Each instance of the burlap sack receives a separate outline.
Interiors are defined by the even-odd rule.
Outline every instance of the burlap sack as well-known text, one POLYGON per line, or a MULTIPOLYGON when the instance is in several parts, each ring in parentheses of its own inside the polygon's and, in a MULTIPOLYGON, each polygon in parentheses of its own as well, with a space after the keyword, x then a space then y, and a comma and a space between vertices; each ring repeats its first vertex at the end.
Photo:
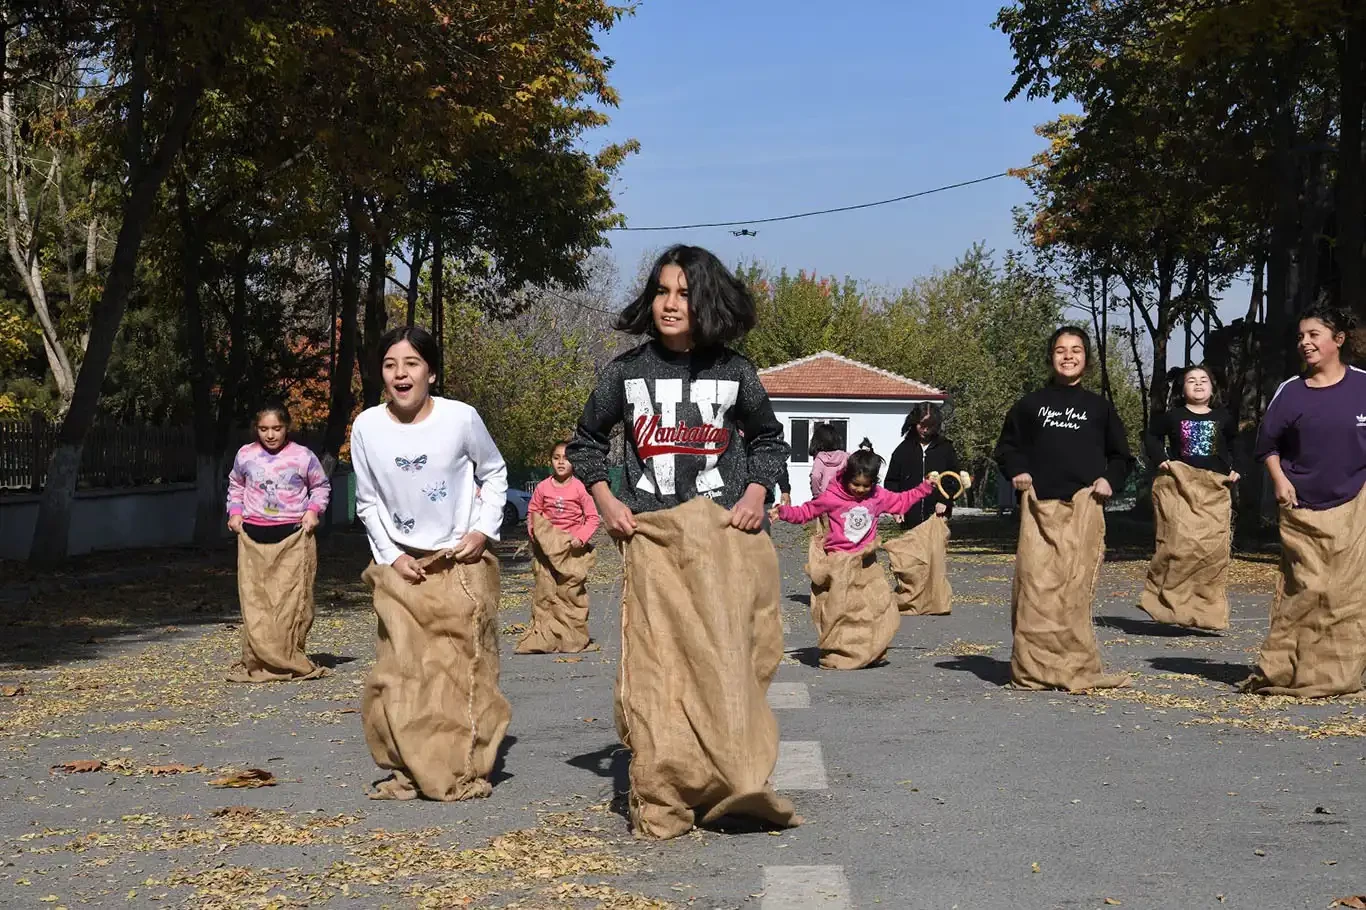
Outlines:
POLYGON ((792 803, 776 794, 768 782, 777 760, 779 729, 765 695, 783 652, 779 607, 781 590, 776 551, 767 533, 749 534, 729 527, 729 512, 707 499, 697 498, 675 508, 637 515, 637 532, 623 544, 622 654, 616 686, 615 715, 621 740, 630 750, 630 817, 637 836, 668 839, 727 815, 747 815, 781 827, 800 824, 792 803))
POLYGON ((806 571, 811 580, 811 615, 817 630, 821 667, 843 670, 861 669, 881 660, 899 628, 900 620, 886 576, 876 557, 878 542, 876 533, 861 552, 849 554, 824 552, 824 533, 817 531, 812 534, 806 571))
POLYGON ((586 584, 596 558, 591 546, 581 546, 542 515, 535 514, 531 517, 534 533, 531 544, 534 580, 530 628, 517 642, 516 653, 580 652, 588 648, 591 642, 588 629, 589 601, 586 584))
POLYGON ((1229 605, 1226 588, 1231 546, 1232 498, 1225 475, 1173 462, 1154 479, 1152 492, 1156 526, 1156 548, 1149 567, 1140 606, 1157 622, 1220 631, 1229 627, 1229 605))
POLYGON ((1103 506, 1084 488, 1070 500, 1039 500, 1031 489, 1021 499, 1021 517, 1012 598, 1013 647, 1011 661, 1012 685, 1018 688, 1079 691, 1128 685, 1128 678, 1124 674, 1105 675, 1092 621, 1092 606, 1097 579, 1104 556, 1105 520, 1103 506))
POLYGON ((894 601, 900 613, 906 615, 947 615, 951 613, 952 590, 947 575, 947 548, 950 535, 947 519, 935 515, 884 545, 895 580, 894 601))
POLYGON ((499 564, 487 551, 478 563, 457 563, 445 552, 421 559, 428 576, 416 586, 405 581, 391 565, 371 565, 362 577, 374 591, 374 607, 378 620, 376 661, 366 681, 362 702, 362 720, 367 743, 376 765, 395 773, 379 784, 372 798, 411 799, 417 796, 446 801, 489 796, 492 788, 488 779, 510 719, 510 706, 498 687, 499 661, 496 620, 499 591, 499 564))
POLYGON ((1281 576, 1271 614, 1270 630, 1262 646, 1257 669, 1243 684, 1244 690, 1269 695, 1324 697, 1361 691, 1366 670, 1366 488, 1353 501, 1329 510, 1281 509, 1280 519, 1282 550, 1281 576))
POLYGON ((327 674, 326 669, 314 664, 305 654, 305 642, 314 618, 314 585, 317 567, 316 538, 300 530, 277 544, 256 543, 244 533, 238 533, 238 587, 242 616, 242 655, 239 663, 229 671, 226 678, 234 682, 263 682, 294 679, 313 679, 327 674))

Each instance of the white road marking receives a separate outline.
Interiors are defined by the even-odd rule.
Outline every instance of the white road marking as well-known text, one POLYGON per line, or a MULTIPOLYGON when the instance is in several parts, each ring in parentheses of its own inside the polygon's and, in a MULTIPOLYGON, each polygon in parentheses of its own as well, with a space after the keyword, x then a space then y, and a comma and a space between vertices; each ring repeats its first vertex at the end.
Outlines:
POLYGON ((807 684, 798 682, 775 682, 770 685, 767 696, 769 705, 774 709, 804 709, 810 707, 810 697, 807 684))
POLYGON ((774 788, 780 791, 801 790, 824 790, 829 788, 824 766, 822 746, 818 741, 780 741, 777 762, 771 779, 774 788))
POLYGON ((842 866, 764 866, 764 894, 760 910, 848 910, 853 907, 848 880, 842 866))

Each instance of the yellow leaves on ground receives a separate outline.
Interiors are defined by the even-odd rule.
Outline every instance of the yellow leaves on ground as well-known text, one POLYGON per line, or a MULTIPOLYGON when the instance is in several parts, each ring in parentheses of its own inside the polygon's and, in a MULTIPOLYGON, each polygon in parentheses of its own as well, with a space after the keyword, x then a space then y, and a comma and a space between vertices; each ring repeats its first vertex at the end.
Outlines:
POLYGON ((209 782, 209 786, 220 788, 254 788, 275 786, 278 782, 273 773, 260 769, 249 769, 226 775, 209 782))

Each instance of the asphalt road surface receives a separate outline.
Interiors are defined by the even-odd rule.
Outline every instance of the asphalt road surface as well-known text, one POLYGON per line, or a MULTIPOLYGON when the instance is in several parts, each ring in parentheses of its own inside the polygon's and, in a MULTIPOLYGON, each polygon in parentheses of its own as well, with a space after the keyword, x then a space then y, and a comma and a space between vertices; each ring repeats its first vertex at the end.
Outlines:
POLYGON ((528 569, 511 540, 504 551, 502 683, 515 713, 491 798, 461 804, 375 802, 364 797, 377 773, 360 735, 359 690, 373 655, 374 620, 359 575, 365 561, 363 537, 339 533, 324 541, 312 651, 333 668, 330 677, 301 683, 241 687, 221 680, 238 647, 231 553, 168 552, 88 559, 67 577, 31 578, 10 566, 0 613, 0 905, 20 907, 340 907, 866 908, 1325 908, 1336 898, 1366 893, 1366 701, 1354 697, 1315 703, 1238 695, 1235 685, 1256 657, 1274 588, 1274 554, 1241 559, 1232 567, 1233 630, 1217 635, 1159 628, 1135 608, 1146 562, 1144 531, 1112 522, 1113 555, 1103 571, 1094 614, 1107 668, 1132 674, 1132 688, 1082 696, 1008 690, 1011 529, 999 520, 957 520, 950 564, 955 606, 950 617, 905 617, 886 666, 846 673, 815 666, 800 529, 780 528, 787 652, 771 694, 783 740, 774 784, 796 802, 807 824, 781 833, 731 825, 659 844, 633 839, 622 814, 627 762, 611 723, 617 652, 617 557, 604 545, 593 585, 592 629, 603 650, 571 657, 512 655, 517 624, 527 621, 528 569), (236 791, 208 783, 248 767, 269 771, 277 785, 236 791), (98 771, 53 768, 68 762, 100 762, 98 771))

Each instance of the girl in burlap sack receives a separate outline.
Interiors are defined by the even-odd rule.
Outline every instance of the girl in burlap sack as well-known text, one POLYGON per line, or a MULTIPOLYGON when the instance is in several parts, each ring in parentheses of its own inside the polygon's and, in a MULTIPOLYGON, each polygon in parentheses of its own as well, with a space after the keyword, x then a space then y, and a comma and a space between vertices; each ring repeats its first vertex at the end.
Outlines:
POLYGON ((774 507, 769 518, 802 525, 823 516, 830 519, 821 542, 822 557, 813 553, 807 567, 812 583, 812 615, 818 630, 822 665, 834 669, 857 669, 881 661, 899 625, 899 615, 884 573, 876 558, 878 521, 883 514, 901 515, 932 494, 933 486, 926 480, 908 490, 894 493, 877 484, 883 459, 874 452, 863 448, 849 456, 837 482, 830 483, 821 495, 800 506, 774 507))
POLYGON ((291 417, 283 403, 273 402, 258 410, 253 421, 257 440, 238 449, 229 477, 227 501, 228 527, 238 538, 238 585, 242 616, 242 657, 226 676, 232 682, 255 682, 315 678, 327 672, 307 658, 304 644, 314 618, 313 589, 317 564, 314 532, 329 502, 330 482, 314 452, 288 439, 291 417))
POLYGON ((1269 628, 1254 674, 1243 683, 1244 690, 1263 694, 1320 697, 1360 691, 1366 669, 1366 372, 1345 363, 1356 321, 1351 312, 1319 304, 1304 315, 1298 324, 1298 348, 1305 365, 1304 375, 1282 383, 1261 421, 1255 456, 1266 464, 1280 505, 1281 573, 1269 628))
POLYGON ((786 465, 788 445, 753 363, 728 346, 756 324, 756 305, 746 286, 705 249, 682 245, 669 248, 655 263, 642 291, 617 319, 616 328, 648 340, 605 365, 581 418, 567 454, 596 502, 607 530, 621 541, 624 567, 622 641, 615 705, 618 733, 630 751, 630 816, 637 835, 668 839, 727 814, 744 814, 781 827, 800 823, 792 804, 775 793, 768 781, 777 759, 777 724, 765 694, 782 655, 779 578, 776 551, 763 528, 765 500, 786 465), (623 479, 618 496, 607 483, 612 431, 624 423, 623 479))
POLYGON ((1211 630, 1228 629, 1229 607, 1226 589, 1232 530, 1232 487, 1240 479, 1232 464, 1238 430, 1236 421, 1227 410, 1216 405, 1214 382, 1204 365, 1187 366, 1181 373, 1182 405, 1153 417, 1144 441, 1149 463, 1157 467, 1152 489, 1157 542, 1139 605, 1157 622, 1211 630))
POLYGON ((536 486, 528 507, 527 527, 532 546, 534 583, 530 626, 517 644, 516 653, 577 652, 596 648, 589 635, 588 624, 589 601, 585 582, 596 561, 590 541, 599 524, 598 512, 583 483, 576 477, 566 453, 567 442, 558 442, 551 451, 552 476, 544 479, 536 486))
POLYGON ((362 717, 367 743, 377 765, 393 774, 376 786, 371 798, 459 800, 490 794, 489 777, 510 718, 510 707, 498 687, 499 662, 496 617, 499 595, 499 567, 486 544, 498 538, 507 491, 506 465, 477 411, 465 403, 431 395, 440 353, 432 336, 418 326, 392 330, 380 339, 379 356, 388 402, 361 412, 352 427, 351 452, 357 483, 357 512, 366 530, 374 560, 362 577, 373 590, 378 621, 377 660, 364 685, 362 717))
POLYGON ((1023 397, 1008 413, 994 456, 1021 496, 1021 522, 1012 599, 1012 684, 1019 688, 1079 690, 1125 685, 1127 676, 1104 674, 1092 619, 1094 589, 1104 555, 1104 504, 1124 483, 1132 462, 1122 421, 1109 400, 1080 386, 1090 360, 1089 336, 1083 329, 1064 325, 1049 338, 1048 355, 1053 377, 1048 385, 1023 397))

